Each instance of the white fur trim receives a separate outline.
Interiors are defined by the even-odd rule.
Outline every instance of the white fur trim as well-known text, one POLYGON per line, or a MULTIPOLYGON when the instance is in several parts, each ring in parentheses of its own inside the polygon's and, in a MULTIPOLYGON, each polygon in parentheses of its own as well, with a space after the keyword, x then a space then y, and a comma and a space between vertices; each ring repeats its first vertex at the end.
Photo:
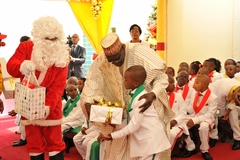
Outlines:
POLYGON ((44 107, 45 111, 45 120, 49 115, 50 111, 50 107, 48 106, 46 106, 44 107))
POLYGON ((49 156, 54 156, 58 154, 59 153, 61 152, 59 151, 51 151, 53 152, 49 152, 49 156))
POLYGON ((21 124, 24 126, 28 125, 32 125, 45 126, 54 126, 61 125, 62 123, 62 119, 58 119, 56 120, 21 120, 21 124))

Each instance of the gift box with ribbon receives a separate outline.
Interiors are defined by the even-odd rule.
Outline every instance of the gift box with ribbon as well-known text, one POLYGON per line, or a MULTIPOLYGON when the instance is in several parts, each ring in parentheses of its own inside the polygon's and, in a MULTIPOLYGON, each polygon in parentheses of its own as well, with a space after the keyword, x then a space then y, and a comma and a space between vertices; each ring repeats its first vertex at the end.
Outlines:
POLYGON ((15 97, 15 84, 16 82, 20 82, 20 79, 18 78, 14 78, 10 77, 8 78, 4 78, 3 81, 3 93, 6 99, 14 99, 15 97))
POLYGON ((105 102, 105 100, 103 99, 101 99, 98 101, 95 100, 95 104, 93 105, 91 105, 90 117, 90 121, 97 122, 99 122, 109 124, 120 124, 122 123, 123 109, 118 103, 114 102, 105 102))

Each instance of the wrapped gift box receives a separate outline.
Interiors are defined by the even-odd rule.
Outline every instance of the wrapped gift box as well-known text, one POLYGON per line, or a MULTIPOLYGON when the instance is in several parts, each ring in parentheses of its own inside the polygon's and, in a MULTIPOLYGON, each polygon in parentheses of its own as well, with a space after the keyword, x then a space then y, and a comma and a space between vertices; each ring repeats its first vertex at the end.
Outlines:
POLYGON ((109 124, 120 124, 122 123, 123 109, 124 108, 113 107, 101 106, 95 105, 91 105, 90 117, 90 121, 97 122, 99 122, 109 124))
POLYGON ((10 77, 8 78, 4 78, 3 81, 3 93, 6 99, 14 99, 15 97, 15 84, 16 82, 20 82, 20 79, 18 78, 14 78, 10 77))

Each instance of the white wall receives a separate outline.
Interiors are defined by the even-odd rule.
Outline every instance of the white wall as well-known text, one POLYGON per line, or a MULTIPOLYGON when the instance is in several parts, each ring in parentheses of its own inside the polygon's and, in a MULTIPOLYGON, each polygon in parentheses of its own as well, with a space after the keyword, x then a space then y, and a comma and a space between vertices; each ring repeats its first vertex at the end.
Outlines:
POLYGON ((167 48, 167 61, 168 65, 173 67, 177 70, 179 63, 183 61, 190 63, 193 61, 198 60, 202 62, 206 59, 213 57, 219 59, 222 63, 222 65, 227 58, 232 56, 232 43, 233 34, 232 30, 233 26, 233 0, 168 0, 168 7, 167 48))
MULTIPOLYGON (((48 15, 56 17, 63 26, 64 31, 66 36, 71 35, 76 32, 81 36, 83 33, 72 12, 66 0, 0 0, 0 7, 1 5, 0 14, 0 32, 9 36, 3 41, 6 43, 6 47, 1 47, 0 52, 0 56, 4 57, 8 60, 14 52, 19 43, 20 36, 26 35, 31 36, 31 32, 32 26, 33 21, 39 18, 39 17, 48 15)), ((128 30, 132 24, 136 23, 142 28, 143 32, 142 37, 147 28, 148 18, 152 10, 151 6, 156 0, 115 0, 112 23, 111 27, 116 27, 117 32, 120 37, 122 42, 130 40, 130 35, 128 30)), ((80 44, 82 43, 80 40, 80 44)))
POLYGON ((82 36, 82 31, 74 17, 70 8, 66 1, 50 1, 28 0, 12 0, 8 1, 4 0, 0 0, 0 4, 1 8, 0 13, 1 17, 0 20, 0 32, 3 34, 7 34, 7 38, 3 40, 6 44, 6 46, 0 48, 0 56, 4 57, 8 60, 14 52, 19 43, 20 37, 24 35, 31 36, 32 22, 42 16, 46 16, 47 15, 56 17, 63 26, 66 36, 71 35, 76 32, 82 36))

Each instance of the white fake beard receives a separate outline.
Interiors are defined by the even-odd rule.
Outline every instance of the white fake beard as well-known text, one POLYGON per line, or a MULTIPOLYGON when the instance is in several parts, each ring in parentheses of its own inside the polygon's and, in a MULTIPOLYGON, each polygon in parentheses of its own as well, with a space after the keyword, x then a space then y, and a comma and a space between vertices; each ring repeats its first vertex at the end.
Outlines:
POLYGON ((65 67, 67 64, 69 60, 69 54, 67 50, 67 45, 59 40, 52 41, 43 39, 34 39, 34 43, 32 55, 32 60, 36 67, 36 70, 43 71, 54 65, 57 67, 65 67))

